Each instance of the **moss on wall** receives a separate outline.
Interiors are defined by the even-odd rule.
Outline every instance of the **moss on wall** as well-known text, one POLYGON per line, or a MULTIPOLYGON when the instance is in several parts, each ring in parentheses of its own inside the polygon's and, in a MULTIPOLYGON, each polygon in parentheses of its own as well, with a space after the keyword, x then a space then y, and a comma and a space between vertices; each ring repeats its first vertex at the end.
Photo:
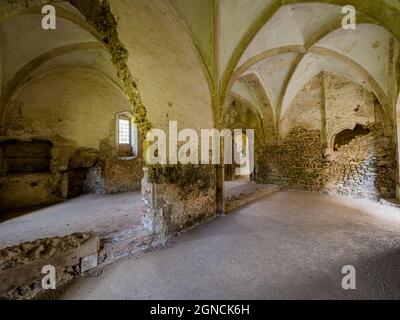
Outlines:
POLYGON ((103 42, 108 49, 112 57, 112 61, 116 68, 118 76, 123 84, 124 90, 127 95, 132 106, 132 112, 135 117, 136 122, 145 135, 151 128, 151 124, 147 118, 147 112, 140 97, 137 86, 129 69, 128 68, 127 63, 129 54, 124 45, 119 39, 117 28, 117 21, 112 13, 108 1, 100 0, 70 0, 70 3, 76 7, 86 18, 89 23, 93 25, 96 29, 103 37, 103 42))
POLYGON ((152 165, 148 166, 149 183, 164 185, 175 185, 179 188, 179 193, 182 199, 187 198, 189 194, 198 191, 203 192, 207 192, 215 186, 215 171, 214 166, 210 165, 152 165))
POLYGON ((216 194, 214 169, 210 166, 186 166, 185 169, 178 166, 152 166, 149 170, 145 170, 145 173, 142 185, 142 193, 144 201, 145 220, 145 225, 157 235, 160 242, 165 242, 172 235, 185 229, 193 226, 203 221, 214 218, 216 214, 216 194))

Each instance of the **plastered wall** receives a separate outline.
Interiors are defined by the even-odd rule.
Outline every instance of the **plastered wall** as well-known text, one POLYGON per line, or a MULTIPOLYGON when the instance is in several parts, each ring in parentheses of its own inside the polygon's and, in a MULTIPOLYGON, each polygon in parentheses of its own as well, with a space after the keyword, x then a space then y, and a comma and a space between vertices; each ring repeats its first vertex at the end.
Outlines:
POLYGON ((130 110, 130 106, 124 94, 115 84, 95 71, 78 69, 61 69, 33 78, 20 88, 8 104, 5 120, 5 133, 1 140, 24 140, 39 139, 49 141, 53 144, 51 155, 51 169, 49 173, 5 175, 0 177, 0 201, 2 209, 7 209, 55 202, 71 196, 69 179, 74 178, 70 173, 74 170, 95 168, 83 183, 99 182, 98 187, 86 189, 98 193, 111 193, 135 190, 140 188, 143 163, 141 153, 137 159, 125 160, 118 159, 116 144, 116 116, 118 112, 130 110), (82 151, 78 160, 72 165, 71 160, 78 150, 82 151), (84 162, 89 153, 92 157, 89 162, 84 162))

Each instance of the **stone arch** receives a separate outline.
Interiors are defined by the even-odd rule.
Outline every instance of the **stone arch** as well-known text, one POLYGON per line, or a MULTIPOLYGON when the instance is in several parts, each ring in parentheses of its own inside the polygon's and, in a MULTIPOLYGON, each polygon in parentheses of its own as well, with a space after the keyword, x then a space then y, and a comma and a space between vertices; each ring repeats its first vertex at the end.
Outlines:
MULTIPOLYGON (((228 91, 239 76, 247 70, 259 62, 276 55, 292 52, 299 54, 293 64, 291 69, 284 82, 284 88, 281 93, 277 108, 281 108, 288 90, 293 76, 301 63, 307 55, 309 53, 314 53, 332 58, 344 62, 355 72, 362 76, 377 96, 384 108, 386 122, 391 126, 392 124, 391 113, 389 109, 388 98, 385 91, 366 68, 352 58, 344 55, 344 54, 334 50, 319 46, 318 43, 334 32, 340 29, 337 21, 331 22, 321 28, 321 31, 306 40, 306 45, 292 45, 275 48, 264 51, 254 56, 236 69, 232 76, 228 85, 228 91)), ((277 110, 277 122, 283 114, 279 115, 280 110, 277 110)))
MULTIPOLYGON (((240 102, 250 110, 254 116, 259 126, 258 130, 257 130, 260 135, 261 132, 261 137, 256 140, 263 141, 264 141, 265 137, 265 132, 264 119, 262 115, 257 108, 254 107, 251 102, 246 99, 246 98, 242 97, 238 94, 232 92, 230 95, 232 97, 234 101, 236 100, 240 102)), ((247 129, 247 127, 245 127, 249 124, 245 122, 236 122, 231 125, 233 125, 237 128, 247 129)))
MULTIPOLYGON (((96 69, 85 67, 65 67, 52 68, 48 71, 34 74, 14 92, 13 96, 8 100, 6 111, 3 116, 4 127, 6 131, 6 137, 13 137, 58 136, 69 141, 75 141, 72 137, 80 133, 77 127, 75 135, 73 126, 63 129, 65 123, 73 123, 79 120, 81 116, 88 121, 88 117, 92 117, 89 123, 93 123, 96 116, 96 109, 99 105, 104 112, 99 112, 99 127, 103 128, 101 135, 99 130, 100 140, 114 133, 110 126, 114 124, 114 113, 129 110, 129 102, 123 90, 111 79, 107 75, 96 69), (19 117, 30 127, 26 130, 18 127, 19 117), (110 105, 110 112, 106 115, 106 104, 110 105), (111 97, 107 101, 105 91, 111 97), (45 119, 48 113, 50 122, 45 119), (25 115, 24 109, 30 109, 25 115), (107 103, 100 103, 103 98, 107 103), (91 85, 85 85, 89 80, 91 85), (34 114, 37 109, 37 118, 34 114), (41 130, 44 126, 48 129, 41 130), (96 102, 90 103, 91 99, 96 102), (32 97, 31 101, 27 97, 32 97), (67 97, 70 93, 71 98, 67 97), (62 132, 57 131, 59 128, 62 132)), ((93 142, 90 147, 96 147, 99 143, 93 142)))
POLYGON ((232 77, 228 86, 228 91, 230 90, 234 82, 247 70, 261 61, 274 56, 286 53, 305 53, 307 50, 305 46, 299 45, 294 45, 292 46, 288 46, 280 47, 268 50, 261 53, 253 57, 237 69, 232 76, 232 77))
MULTIPOLYGON (((124 45, 120 40, 117 28, 118 24, 112 12, 108 1, 87 1, 89 0, 79 1, 71 0, 67 2, 74 7, 86 20, 85 22, 74 14, 66 13, 62 7, 60 11, 62 16, 68 21, 80 27, 86 32, 88 32, 97 39, 101 39, 101 43, 107 49, 111 56, 111 60, 116 69, 118 77, 122 84, 123 89, 128 97, 139 126, 142 128, 143 132, 146 132, 152 127, 147 117, 147 112, 144 106, 138 91, 136 83, 127 65, 128 53, 124 45)), ((2 9, 1 21, 3 22, 8 17, 17 16, 20 14, 31 14, 37 12, 37 7, 44 5, 50 1, 40 0, 21 1, 11 4, 7 2, 2 9)), ((66 1, 55 0, 50 3, 56 5, 66 1)))
MULTIPOLYGON (((96 39, 100 42, 102 42, 102 36, 94 27, 89 24, 81 17, 76 14, 69 11, 60 6, 55 1, 54 6, 56 7, 57 17, 71 22, 76 25, 83 29, 90 34, 96 39)), ((41 8, 35 5, 19 9, 10 13, 9 15, 0 18, 0 23, 6 20, 16 16, 37 15, 41 15, 41 8)), ((58 2, 66 2, 61 0, 58 2)))
POLYGON ((212 111, 212 105, 209 82, 204 71, 204 65, 200 62, 198 52, 194 47, 193 42, 181 22, 176 17, 175 9, 165 2, 156 0, 134 0, 136 1, 122 2, 116 1, 112 2, 112 11, 118 18, 119 22, 118 29, 121 40, 131 54, 127 60, 127 65, 130 70, 136 70, 134 75, 137 80, 137 87, 147 108, 147 116, 154 127, 168 129, 168 120, 177 120, 179 127, 190 127, 196 130, 212 126, 214 121, 212 111), (196 117, 189 116, 196 112, 196 117), (134 14, 136 19, 131 19, 134 14))
POLYGON ((4 119, 6 112, 8 100, 12 97, 13 94, 26 78, 31 74, 38 68, 50 60, 70 53, 82 50, 90 50, 103 49, 102 45, 96 42, 90 43, 81 43, 59 47, 31 60, 28 64, 24 66, 15 74, 13 78, 9 80, 4 89, 2 94, 2 98, 0 104, 1 108, 0 117, 1 121, 0 123, 0 127, 4 126, 4 119))

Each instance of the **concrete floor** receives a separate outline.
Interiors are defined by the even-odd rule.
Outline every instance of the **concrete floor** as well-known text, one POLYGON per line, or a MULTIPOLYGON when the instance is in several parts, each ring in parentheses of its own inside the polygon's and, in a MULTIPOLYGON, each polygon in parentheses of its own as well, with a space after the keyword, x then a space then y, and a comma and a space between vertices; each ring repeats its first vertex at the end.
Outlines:
POLYGON ((398 209, 365 201, 300 192, 277 192, 238 210, 230 215, 205 224, 178 237, 172 245, 164 249, 144 254, 139 257, 123 260, 107 267, 100 276, 82 278, 65 292, 64 299, 293 299, 355 299, 400 298, 400 213, 398 209), (357 290, 345 291, 341 288, 341 268, 346 265, 353 265, 357 271, 357 290))
POLYGON ((0 249, 28 241, 50 237, 63 236, 78 232, 91 232, 102 235, 140 225, 143 213, 142 208, 142 199, 140 191, 113 195, 86 195, 44 208, 32 212, 0 223, 0 249))

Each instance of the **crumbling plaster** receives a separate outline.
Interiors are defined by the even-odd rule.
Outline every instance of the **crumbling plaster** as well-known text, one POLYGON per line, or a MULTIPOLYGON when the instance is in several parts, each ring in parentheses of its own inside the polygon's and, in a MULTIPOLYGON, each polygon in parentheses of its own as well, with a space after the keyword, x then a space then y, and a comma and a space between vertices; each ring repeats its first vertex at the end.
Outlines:
POLYGON ((83 68, 75 68, 73 69, 55 69, 32 79, 18 90, 17 94, 10 101, 10 106, 6 118, 6 136, 10 138, 23 138, 35 136, 49 137, 58 135, 80 147, 98 148, 99 142, 112 134, 112 125, 115 121, 115 113, 122 111, 129 110, 130 106, 124 94, 111 83, 92 70, 83 68))
POLYGON ((313 78, 297 95, 281 123, 279 140, 269 141, 256 152, 257 181, 268 183, 274 183, 288 188, 312 190, 335 194, 347 195, 355 197, 366 197, 376 200, 383 198, 394 198, 396 191, 396 175, 397 161, 395 149, 395 137, 392 132, 384 130, 383 112, 382 107, 372 93, 361 86, 344 78, 331 73, 324 72, 313 78), (352 140, 343 146, 334 146, 334 138, 341 132, 345 130, 352 130, 359 124, 371 132, 367 134, 354 136, 352 140))
POLYGON ((325 125, 325 142, 329 148, 333 149, 332 141, 335 135, 346 129, 352 129, 358 124, 368 127, 376 122, 383 127, 382 116, 382 110, 373 93, 358 84, 336 74, 327 72, 323 72, 314 77, 296 96, 281 122, 279 131, 281 138, 285 138, 292 128, 298 127, 302 127, 308 130, 322 130, 325 125), (320 109, 325 108, 324 112, 320 109))
MULTIPOLYGON (((378 97, 385 108, 388 121, 392 126, 390 107, 388 100, 388 76, 389 46, 390 34, 380 27, 367 24, 359 24, 356 33, 348 34, 342 29, 329 33, 318 42, 311 46, 308 53, 304 55, 302 43, 279 46, 275 49, 269 49, 257 58, 248 60, 250 64, 246 63, 235 73, 233 80, 248 68, 256 64, 260 72, 265 74, 263 81, 276 110, 277 114, 283 116, 291 102, 301 88, 312 78, 322 70, 332 71, 332 65, 340 65, 334 72, 344 74, 349 78, 369 87, 378 97), (272 57, 267 58, 269 52, 279 58, 288 68, 285 77, 275 78, 268 74, 268 70, 276 65, 272 57), (278 48, 298 52, 297 59, 288 54, 284 55, 278 48)), ((267 28, 265 32, 271 36, 277 36, 267 28)), ((254 49, 249 48, 249 56, 257 47, 257 41, 254 49)), ((286 39, 282 36, 277 39, 286 39)))
MULTIPOLYGON (((253 129, 255 132, 255 143, 257 148, 259 143, 263 143, 266 139, 266 133, 264 125, 265 120, 260 118, 258 111, 254 109, 249 101, 243 99, 239 96, 232 94, 228 100, 230 102, 226 104, 224 111, 224 126, 227 128, 232 130, 237 129, 253 129)), ((274 135, 272 132, 270 134, 274 135)))
MULTIPOLYGON (((111 13, 108 2, 98 1, 75 1, 71 0, 69 3, 75 7, 65 18, 77 25, 81 25, 80 16, 74 15, 77 9, 86 19, 86 27, 82 28, 84 32, 95 29, 97 34, 100 34, 103 45, 108 49, 111 55, 111 60, 116 68, 117 75, 121 82, 123 88, 132 106, 132 111, 135 115, 136 121, 145 133, 151 126, 146 117, 146 111, 136 89, 136 84, 131 74, 126 65, 126 62, 128 54, 123 45, 119 40, 116 28, 117 24, 114 17, 111 13)), ((27 14, 26 10, 29 10, 45 3, 44 1, 33 1, 22 2, 5 3, 1 9, 2 17, 1 22, 7 21, 6 17, 18 16, 18 14, 27 14)), ((70 9, 72 7, 64 2, 61 11, 70 9)), ((46 1, 49 3, 55 4, 60 3, 60 1, 46 1)), ((52 54, 49 58, 55 58, 52 54)))
POLYGON ((383 123, 379 123, 379 117, 382 112, 379 103, 375 106, 375 98, 374 94, 347 80, 330 74, 324 74, 324 90, 326 114, 326 135, 328 148, 333 149, 333 138, 340 132, 346 129, 352 130, 358 124, 369 127, 376 122, 382 127, 383 123), (377 110, 374 108, 380 108, 377 110))
POLYGON ((302 127, 308 130, 321 130, 322 126, 322 119, 321 108, 322 104, 321 87, 321 75, 317 75, 305 85, 303 89, 298 94, 291 105, 289 111, 285 113, 285 115, 281 121, 279 127, 279 132, 281 137, 285 138, 294 127, 302 127))
POLYGON ((112 82, 90 69, 76 68, 72 69, 56 69, 33 78, 17 91, 15 96, 10 100, 6 120, 6 139, 28 140, 40 138, 52 142, 54 146, 52 154, 52 166, 50 174, 33 174, 15 177, 11 176, 1 177, 2 189, 1 196, 3 209, 28 206, 58 201, 71 196, 68 185, 68 172, 78 167, 72 166, 70 161, 76 150, 84 148, 98 151, 98 156, 93 164, 89 166, 85 165, 81 169, 98 168, 95 179, 101 179, 102 183, 101 188, 90 190, 94 192, 111 193, 134 190, 140 187, 143 163, 141 153, 139 158, 128 161, 118 159, 115 134, 115 117, 118 112, 130 110, 130 105, 124 93, 112 82))
POLYGON ((181 168, 174 166, 165 167, 159 166, 153 166, 144 170, 144 176, 142 182, 142 193, 145 205, 144 210, 145 214, 144 223, 146 227, 157 235, 159 241, 163 242, 171 236, 196 225, 201 222, 216 217, 216 211, 215 168, 212 166, 188 166, 181 168))

